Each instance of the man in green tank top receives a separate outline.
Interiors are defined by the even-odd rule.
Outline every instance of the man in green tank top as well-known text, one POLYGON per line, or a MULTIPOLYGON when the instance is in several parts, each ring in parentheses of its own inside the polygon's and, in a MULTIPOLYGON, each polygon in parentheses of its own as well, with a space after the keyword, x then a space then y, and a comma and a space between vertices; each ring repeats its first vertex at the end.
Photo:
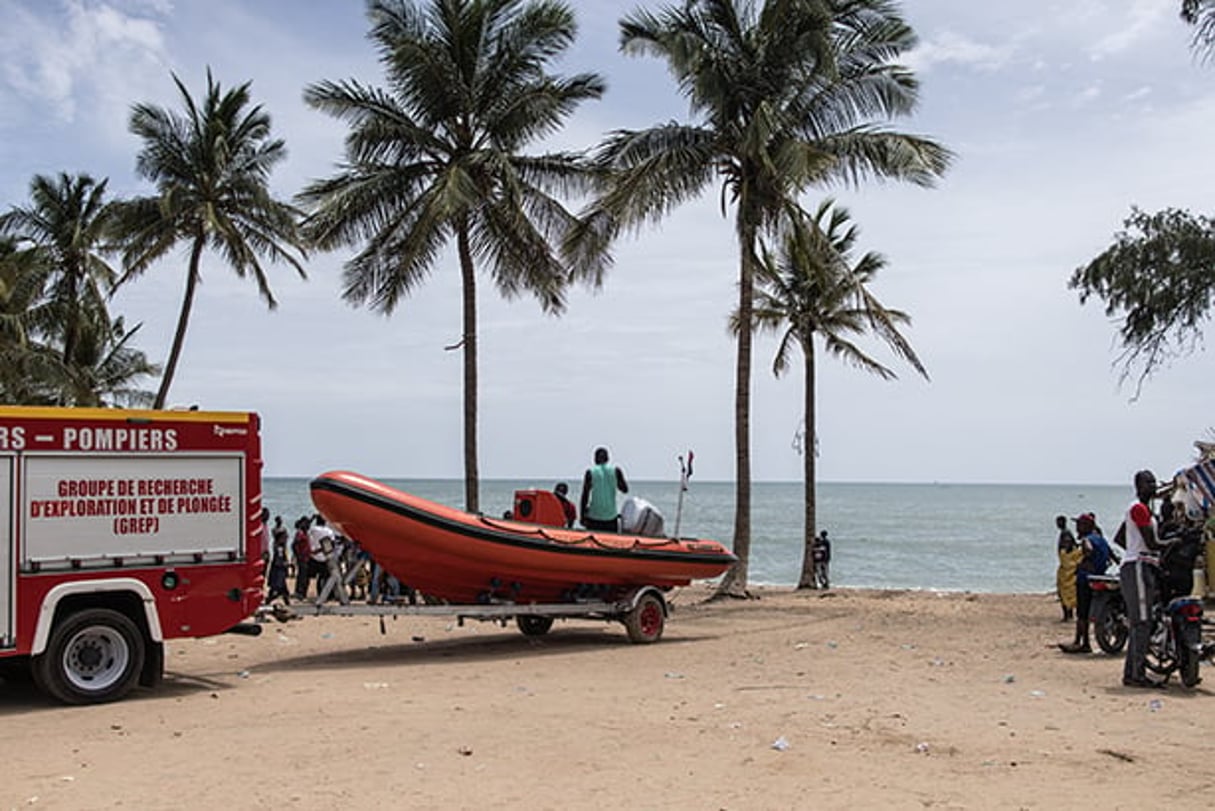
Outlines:
POLYGON ((616 501, 617 490, 627 493, 628 487, 622 469, 609 464, 609 455, 606 448, 600 447, 594 451, 594 465, 585 472, 580 502, 581 521, 584 527, 592 530, 619 531, 618 511, 616 501))

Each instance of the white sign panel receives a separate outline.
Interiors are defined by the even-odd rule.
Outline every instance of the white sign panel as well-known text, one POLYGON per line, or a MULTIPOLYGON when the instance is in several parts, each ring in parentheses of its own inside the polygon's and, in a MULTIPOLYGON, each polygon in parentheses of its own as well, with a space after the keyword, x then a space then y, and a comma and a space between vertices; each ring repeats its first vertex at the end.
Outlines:
POLYGON ((14 538, 12 530, 12 473, 13 457, 0 457, 0 647, 10 647, 14 645, 14 631, 13 624, 15 585, 13 580, 14 538))
POLYGON ((23 507, 24 554, 27 561, 42 561, 207 553, 230 550, 240 554, 244 546, 243 459, 240 455, 178 455, 168 456, 26 456, 23 507))

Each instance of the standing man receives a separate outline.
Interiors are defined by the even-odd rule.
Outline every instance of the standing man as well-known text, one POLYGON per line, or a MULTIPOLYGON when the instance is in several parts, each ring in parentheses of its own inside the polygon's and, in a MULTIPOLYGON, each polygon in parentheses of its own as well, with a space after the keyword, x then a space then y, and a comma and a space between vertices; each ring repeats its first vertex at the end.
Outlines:
POLYGON ((265 604, 269 605, 276 597, 282 597, 285 604, 290 605, 290 596, 287 583, 288 579, 288 532, 282 521, 282 515, 276 516, 272 534, 272 544, 270 562, 268 572, 268 593, 265 599, 265 604))
POLYGON ((1104 574, 1111 560, 1111 552, 1108 542, 1104 539, 1092 513, 1085 513, 1075 518, 1076 532, 1080 537, 1080 546, 1083 556, 1076 573, 1077 604, 1075 638, 1070 645, 1061 644, 1060 648, 1066 653, 1090 653, 1091 649, 1089 638, 1090 612, 1092 600, 1092 590, 1089 584, 1089 576, 1104 574))
POLYGON ((580 509, 583 526, 592 530, 619 531, 619 524, 616 497, 617 490, 624 493, 628 492, 627 482, 621 469, 610 464, 608 449, 599 446, 594 452, 594 465, 585 472, 580 501, 580 509))
POLYGON ((305 600, 307 596, 308 586, 312 573, 310 550, 310 545, 307 532, 309 527, 309 517, 301 516, 295 523, 295 533, 292 546, 296 568, 296 580, 295 597, 300 600, 305 600))
POLYGON ((1134 475, 1134 485, 1137 498, 1129 507, 1123 521, 1114 538, 1115 543, 1125 549, 1120 575, 1121 590, 1126 603, 1130 628, 1122 684, 1133 687, 1162 687, 1163 683, 1147 678, 1145 661, 1151 630, 1151 612, 1159 592, 1159 552, 1161 548, 1157 536, 1157 523, 1150 509, 1157 487, 1156 478, 1150 470, 1141 470, 1134 475))
POLYGON ((331 562, 336 563, 334 556, 336 545, 336 533, 327 525, 323 516, 318 513, 313 516, 312 525, 307 531, 310 557, 309 569, 310 573, 310 579, 316 578, 318 598, 322 595, 324 586, 331 572, 331 562))
POLYGON ((822 530, 814 540, 811 548, 815 579, 815 587, 821 589, 829 589, 829 566, 831 558, 831 546, 826 529, 822 530))

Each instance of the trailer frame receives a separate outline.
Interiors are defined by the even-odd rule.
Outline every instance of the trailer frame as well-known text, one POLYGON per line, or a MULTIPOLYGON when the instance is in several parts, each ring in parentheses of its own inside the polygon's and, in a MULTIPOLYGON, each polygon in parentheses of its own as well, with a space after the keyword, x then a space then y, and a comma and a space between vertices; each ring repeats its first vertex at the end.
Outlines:
POLYGON ((296 604, 262 606, 256 614, 261 622, 270 619, 285 622, 310 616, 378 616, 381 620, 381 633, 385 632, 383 618, 400 616, 453 617, 461 627, 466 620, 495 622, 505 628, 511 619, 525 636, 541 636, 548 633, 556 619, 583 619, 622 623, 631 642, 642 645, 657 642, 662 636, 671 608, 661 588, 651 585, 640 586, 615 601, 590 600, 561 603, 516 603, 506 600, 496 600, 485 604, 415 603, 416 598, 396 598, 377 604, 353 604, 338 581, 338 603, 327 602, 333 581, 331 577, 318 599, 296 604))

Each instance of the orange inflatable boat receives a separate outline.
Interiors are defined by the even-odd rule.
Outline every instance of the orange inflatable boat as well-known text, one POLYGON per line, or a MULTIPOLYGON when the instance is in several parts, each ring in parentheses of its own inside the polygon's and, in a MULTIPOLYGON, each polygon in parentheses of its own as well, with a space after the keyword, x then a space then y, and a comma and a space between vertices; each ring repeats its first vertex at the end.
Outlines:
MULTIPOLYGON (((356 473, 339 471, 322 474, 311 482, 311 497, 318 511, 342 534, 358 542, 379 564, 402 581, 422 593, 455 603, 486 603, 503 600, 521 603, 563 603, 588 598, 612 600, 641 586, 672 587, 721 575, 737 558, 716 540, 660 538, 572 529, 471 514, 408 494, 356 473)), ((516 513, 536 515, 540 510, 521 509, 517 498, 516 513)))

